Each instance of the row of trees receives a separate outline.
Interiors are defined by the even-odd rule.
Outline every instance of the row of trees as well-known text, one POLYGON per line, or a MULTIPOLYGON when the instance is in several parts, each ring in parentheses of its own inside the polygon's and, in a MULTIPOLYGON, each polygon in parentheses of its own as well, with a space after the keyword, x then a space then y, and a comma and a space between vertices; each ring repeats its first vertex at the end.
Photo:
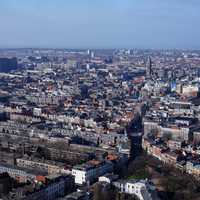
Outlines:
POLYGON ((184 174, 179 170, 175 168, 172 166, 163 164, 162 162, 152 157, 145 154, 142 154, 142 155, 138 157, 133 161, 129 163, 128 169, 125 175, 126 178, 134 178, 138 179, 143 178, 148 178, 152 180, 156 179, 159 183, 160 184, 156 185, 159 189, 158 193, 161 199, 166 200, 198 200, 200 195, 200 182, 190 175, 186 174, 184 174))
POLYGON ((106 185, 99 183, 98 183, 94 185, 93 192, 94 193, 93 200, 138 200, 138 198, 132 195, 127 194, 123 193, 120 193, 114 186, 106 185))

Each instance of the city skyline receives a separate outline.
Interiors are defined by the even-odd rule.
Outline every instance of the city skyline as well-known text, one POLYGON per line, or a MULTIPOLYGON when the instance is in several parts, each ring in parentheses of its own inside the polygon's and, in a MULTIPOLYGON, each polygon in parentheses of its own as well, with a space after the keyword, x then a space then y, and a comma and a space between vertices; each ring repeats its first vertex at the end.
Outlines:
POLYGON ((171 0, 164 2, 157 0, 145 1, 147 0, 136 1, 124 0, 123 2, 119 0, 101 1, 92 1, 87 0, 67 1, 60 0, 56 2, 49 0, 44 1, 34 0, 27 1, 21 0, 20 2, 15 0, 1 0, 0 5, 1 30, 0 47, 3 48, 43 47, 48 48, 141 48, 168 49, 172 48, 183 49, 200 49, 200 42, 198 42, 198 37, 200 30, 196 25, 200 16, 199 10, 200 6, 200 2, 196 0, 187 1, 171 0))

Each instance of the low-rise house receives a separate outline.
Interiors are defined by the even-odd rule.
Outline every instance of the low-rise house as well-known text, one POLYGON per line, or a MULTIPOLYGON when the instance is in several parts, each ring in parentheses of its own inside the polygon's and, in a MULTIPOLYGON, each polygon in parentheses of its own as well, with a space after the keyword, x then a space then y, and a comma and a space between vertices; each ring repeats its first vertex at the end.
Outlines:
POLYGON ((26 168, 31 169, 37 169, 41 171, 47 172, 49 174, 55 174, 62 173, 69 174, 69 171, 64 169, 66 168, 65 167, 63 163, 47 161, 48 160, 44 161, 35 159, 22 158, 18 158, 20 159, 16 159, 17 165, 17 166, 26 168))
POLYGON ((54 176, 47 176, 46 179, 46 183, 42 184, 33 184, 27 187, 19 188, 10 192, 7 199, 30 200, 54 200, 60 197, 62 197, 66 195, 66 194, 71 192, 72 186, 74 184, 74 180, 72 176, 52 175, 54 176), (69 186, 69 190, 67 192, 66 188, 67 190, 69 186))
POLYGON ((174 140, 169 140, 168 143, 168 147, 172 150, 180 150, 182 146, 183 142, 182 141, 174 140))
POLYGON ((157 158, 167 164, 170 164, 175 165, 176 163, 179 159, 179 154, 175 153, 177 152, 172 151, 168 148, 162 144, 157 143, 146 138, 143 138, 142 142, 142 146, 143 148, 148 154, 153 156, 157 158))
POLYGON ((19 182, 24 183, 26 183, 29 179, 29 181, 33 181, 37 180, 43 182, 44 182, 46 173, 38 172, 35 168, 34 170, 30 170, 23 168, 18 167, 6 164, 1 164, 0 167, 0 173, 5 173, 6 171, 9 175, 10 176, 19 182))
POLYGON ((200 163, 196 163, 191 161, 188 161, 186 164, 186 172, 189 174, 191 174, 197 177, 200 177, 200 163))
POLYGON ((179 154, 175 154, 177 153, 170 151, 166 151, 168 152, 164 152, 161 156, 161 159, 164 163, 172 165, 175 165, 177 162, 179 158, 179 154))

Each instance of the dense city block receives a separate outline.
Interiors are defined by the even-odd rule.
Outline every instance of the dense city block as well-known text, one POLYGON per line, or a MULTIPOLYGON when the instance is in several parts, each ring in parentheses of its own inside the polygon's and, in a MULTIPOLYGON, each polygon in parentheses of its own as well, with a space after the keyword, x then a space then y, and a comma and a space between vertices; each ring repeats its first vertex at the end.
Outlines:
POLYGON ((93 50, 47 49, 0 49, 0 198, 7 200, 13 199, 24 200, 114 200, 137 199, 141 200, 178 199, 197 199, 200 194, 200 64, 200 51, 172 50, 141 50, 137 49, 93 50))

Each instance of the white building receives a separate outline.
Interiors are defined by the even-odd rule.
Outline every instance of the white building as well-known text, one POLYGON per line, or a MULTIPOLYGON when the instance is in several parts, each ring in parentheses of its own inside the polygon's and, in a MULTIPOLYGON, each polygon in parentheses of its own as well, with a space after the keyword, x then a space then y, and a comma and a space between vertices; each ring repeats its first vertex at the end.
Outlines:
POLYGON ((100 176, 98 180, 99 182, 103 182, 111 184, 112 182, 117 180, 119 177, 118 175, 111 174, 107 173, 109 174, 106 174, 102 176, 100 176))
POLYGON ((40 116, 42 113, 42 109, 40 108, 34 108, 33 111, 34 116, 40 116))
POLYGON ((72 170, 72 174, 75 178, 75 183, 80 185, 89 184, 96 181, 99 177, 105 174, 113 171, 113 167, 112 163, 108 162, 92 161, 89 162, 81 165, 75 166, 72 170))
POLYGON ((121 191, 119 192, 130 194, 137 196, 139 200, 151 200, 158 199, 155 191, 155 187, 152 185, 146 180, 138 180, 140 181, 134 180, 130 180, 128 181, 118 181, 113 183, 115 187, 116 187, 121 191))

